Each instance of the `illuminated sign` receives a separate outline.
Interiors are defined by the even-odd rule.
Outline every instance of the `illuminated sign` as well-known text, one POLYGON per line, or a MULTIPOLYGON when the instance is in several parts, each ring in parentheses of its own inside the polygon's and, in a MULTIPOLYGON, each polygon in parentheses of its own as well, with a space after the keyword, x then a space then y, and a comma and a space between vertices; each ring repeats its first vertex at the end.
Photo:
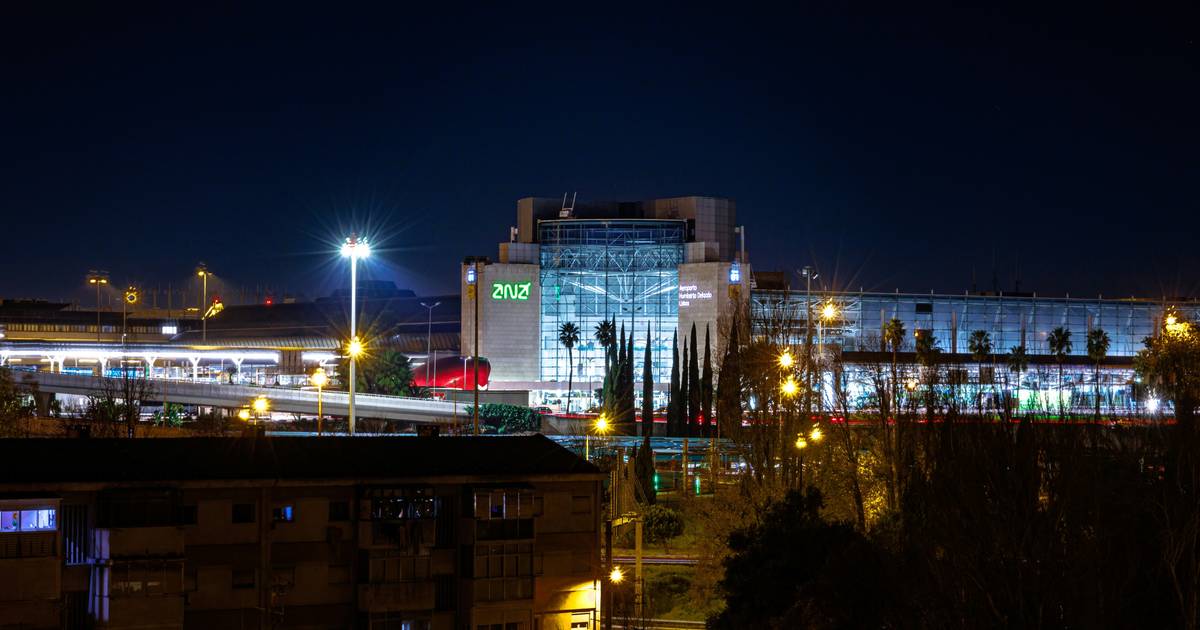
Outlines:
POLYGON ((696 285, 683 285, 679 287, 679 306, 689 306, 692 300, 710 300, 713 296, 712 292, 708 290, 702 290, 696 285))
POLYGON ((491 296, 493 300, 516 300, 521 301, 528 300, 530 296, 531 282, 509 283, 511 282, 494 282, 492 286, 491 296))
POLYGON ((736 261, 731 264, 729 271, 729 284, 740 284, 740 265, 736 261))

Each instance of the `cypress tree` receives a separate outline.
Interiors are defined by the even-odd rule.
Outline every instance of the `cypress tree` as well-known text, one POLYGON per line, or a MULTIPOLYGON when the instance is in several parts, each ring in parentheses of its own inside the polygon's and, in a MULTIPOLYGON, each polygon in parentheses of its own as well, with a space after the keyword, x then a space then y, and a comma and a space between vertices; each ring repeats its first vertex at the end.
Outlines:
POLYGON ((648 323, 646 342, 643 359, 642 380, 642 435, 648 439, 653 430, 654 411, 652 362, 650 328, 648 323))
POLYGON ((689 398, 689 388, 690 384, 688 379, 689 351, 686 336, 683 344, 680 371, 680 398, 678 408, 678 417, 677 436, 680 437, 690 435, 689 410, 688 404, 689 398))
POLYGON ((635 403, 636 399, 634 355, 634 332, 632 322, 628 339, 628 348, 626 354, 627 358, 625 376, 626 381, 625 386, 625 420, 631 435, 637 435, 636 428, 636 407, 635 403))
POLYGON ((703 362, 701 378, 701 409, 702 435, 708 438, 711 434, 711 422, 713 411, 713 377, 710 346, 710 328, 706 325, 703 362))
POLYGON ((699 434, 699 418, 701 410, 701 390, 699 368, 699 345, 697 339, 697 329, 693 322, 690 336, 692 349, 688 366, 688 434, 694 436, 699 434))
POLYGON ((672 346, 672 354, 671 377, 668 404, 666 435, 671 436, 677 435, 678 413, 679 402, 681 398, 680 383, 678 333, 676 329, 673 333, 672 346))

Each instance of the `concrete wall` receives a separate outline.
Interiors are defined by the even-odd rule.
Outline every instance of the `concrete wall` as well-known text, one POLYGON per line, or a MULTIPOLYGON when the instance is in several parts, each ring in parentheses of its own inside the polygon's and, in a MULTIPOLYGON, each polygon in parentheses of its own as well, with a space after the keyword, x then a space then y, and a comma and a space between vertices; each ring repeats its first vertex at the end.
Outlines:
MULTIPOLYGON (((480 266, 476 286, 476 297, 462 300, 462 345, 464 355, 471 355, 474 351, 475 300, 478 300, 480 323, 479 336, 480 354, 491 362, 491 381, 528 381, 537 379, 539 372, 538 332, 540 317, 540 281, 538 265, 493 263, 480 266), (511 294, 505 295, 497 289, 497 283, 514 284, 530 283, 527 299, 514 299, 511 294)), ((470 296, 465 280, 467 267, 463 265, 460 271, 463 295, 470 296)))
POLYGON ((749 265, 741 265, 742 282, 738 285, 731 285, 729 281, 730 262, 694 263, 681 265, 679 269, 679 332, 681 349, 685 338, 690 340, 690 330, 694 323, 697 329, 697 340, 702 354, 704 341, 705 327, 709 326, 713 364, 715 370, 724 354, 727 328, 731 322, 737 300, 744 304, 749 294, 748 280, 749 276, 749 265))

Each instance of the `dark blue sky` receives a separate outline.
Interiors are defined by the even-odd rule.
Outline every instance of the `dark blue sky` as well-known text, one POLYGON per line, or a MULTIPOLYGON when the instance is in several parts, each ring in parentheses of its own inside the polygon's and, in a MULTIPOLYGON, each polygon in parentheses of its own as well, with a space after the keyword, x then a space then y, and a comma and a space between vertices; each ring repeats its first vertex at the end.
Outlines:
POLYGON ((736 198, 753 262, 759 269, 792 269, 813 261, 840 287, 958 292, 970 287, 973 269, 980 289, 990 288, 994 259, 1002 289, 1010 289, 1019 259, 1023 289, 1050 294, 1200 294, 1200 55, 1196 4, 1131 5, 1122 13, 1087 5, 998 10, 948 8, 922 15, 823 4, 789 9, 601 4, 592 13, 566 3, 517 9, 436 3, 437 9, 278 6, 252 9, 92 3, 85 7, 0 9, 0 138, 0 215, 7 236, 0 259, 0 295, 81 298, 87 268, 108 268, 117 282, 186 283, 199 259, 231 284, 265 284, 318 296, 345 281, 330 252, 350 226, 366 225, 386 247, 369 272, 423 292, 456 289, 457 262, 466 254, 492 254, 514 220, 516 198, 576 191, 587 200, 703 194, 736 198))

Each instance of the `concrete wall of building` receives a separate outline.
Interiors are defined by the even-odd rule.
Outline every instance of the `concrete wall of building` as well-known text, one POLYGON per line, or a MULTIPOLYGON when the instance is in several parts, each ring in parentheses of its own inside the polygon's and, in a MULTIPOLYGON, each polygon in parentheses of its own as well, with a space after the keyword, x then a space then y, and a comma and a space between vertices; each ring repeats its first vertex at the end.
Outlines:
POLYGON ((477 299, 480 320, 479 337, 479 354, 491 361, 491 382, 537 380, 539 372, 538 336, 540 317, 540 301, 541 291, 538 265, 493 263, 479 266, 475 297, 466 283, 467 264, 462 266, 460 275, 463 295, 468 297, 462 301, 462 346, 465 356, 474 352, 475 303, 477 299), (514 294, 507 289, 519 287, 519 293, 514 294))
POLYGON ((702 196, 690 196, 664 199, 656 199, 646 203, 653 208, 653 216, 657 218, 682 218, 691 220, 694 225, 693 241, 705 243, 705 260, 730 262, 735 258, 738 245, 734 231, 736 224, 736 204, 732 199, 702 196))
POLYGON ((710 330, 711 350, 714 369, 718 368, 726 346, 728 329, 738 304, 745 305, 749 295, 748 281, 750 270, 748 265, 740 265, 741 282, 736 284, 730 283, 730 270, 732 263, 726 262, 685 263, 679 267, 679 332, 681 349, 684 339, 690 339, 691 326, 696 325, 698 344, 702 353, 706 325, 710 330))

